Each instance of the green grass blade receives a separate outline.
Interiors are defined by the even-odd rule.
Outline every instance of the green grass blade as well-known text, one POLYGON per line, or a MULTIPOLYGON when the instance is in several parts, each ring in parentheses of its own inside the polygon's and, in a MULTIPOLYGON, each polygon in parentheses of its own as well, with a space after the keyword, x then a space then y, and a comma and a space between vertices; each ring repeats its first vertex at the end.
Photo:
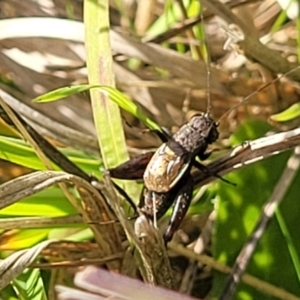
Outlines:
MULTIPOLYGON (((44 165, 37 156, 33 149, 27 144, 23 141, 16 138, 12 138, 3 136, 0 136, 0 158, 7 161, 35 170, 44 170, 46 169, 44 165)), ((99 175, 99 167, 102 167, 102 163, 98 158, 94 158, 85 154, 78 152, 74 151, 62 150, 63 153, 70 158, 70 160, 76 164, 86 172, 91 174, 95 174, 99 175)), ((60 168, 54 167, 58 170, 60 168)))
POLYGON ((277 122, 283 122, 292 120, 300 116, 300 102, 299 102, 292 105, 288 108, 282 112, 275 114, 270 117, 271 120, 277 122))
POLYGON ((27 269, 19 276, 14 281, 14 285, 15 287, 18 291, 20 295, 20 299, 29 300, 44 300, 48 299, 46 295, 46 293, 43 281, 40 272, 40 270, 36 269, 27 269))
POLYGON ((117 89, 109 86, 99 85, 92 85, 86 84, 84 85, 80 85, 60 88, 49 92, 38 97, 32 101, 40 103, 50 102, 62 99, 69 96, 92 89, 96 89, 100 91, 108 94, 110 100, 116 103, 119 107, 133 115, 143 122, 148 128, 153 129, 160 130, 159 126, 145 115, 143 114, 137 105, 117 89))
POLYGON ((280 210, 280 208, 277 208, 275 212, 276 217, 281 230, 285 238, 288 249, 297 275, 298 281, 300 284, 300 260, 299 255, 297 249, 297 247, 294 242, 292 236, 290 232, 283 216, 280 210))
MULTIPOLYGON (((115 87, 112 56, 110 45, 109 30, 110 26, 109 19, 109 10, 108 1, 104 0, 86 0, 84 3, 84 21, 85 25, 87 61, 89 83, 92 85, 97 84, 105 85, 115 87)), ((94 119, 98 136, 99 143, 105 167, 113 167, 125 161, 129 158, 127 152, 124 134, 119 109, 116 104, 109 101, 107 97, 97 90, 93 89, 90 91, 93 109, 94 119)))

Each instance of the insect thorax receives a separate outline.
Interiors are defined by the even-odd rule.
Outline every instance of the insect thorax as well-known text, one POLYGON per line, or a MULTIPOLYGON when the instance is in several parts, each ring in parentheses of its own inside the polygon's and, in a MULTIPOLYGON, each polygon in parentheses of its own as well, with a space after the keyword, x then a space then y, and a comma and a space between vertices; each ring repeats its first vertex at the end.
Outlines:
POLYGON ((217 140, 219 134, 217 130, 217 126, 213 119, 212 119, 206 114, 204 115, 196 115, 192 117, 190 121, 181 127, 173 136, 173 140, 181 145, 184 150, 190 153, 195 153, 204 152, 209 144, 210 144, 217 140))

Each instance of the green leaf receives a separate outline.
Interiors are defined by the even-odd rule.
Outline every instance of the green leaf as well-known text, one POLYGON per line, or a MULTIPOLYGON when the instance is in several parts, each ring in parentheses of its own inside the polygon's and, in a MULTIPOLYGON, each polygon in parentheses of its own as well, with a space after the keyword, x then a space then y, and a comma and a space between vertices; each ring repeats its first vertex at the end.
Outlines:
POLYGON ((7 234, 5 234, 5 242, 4 239, 1 245, 1 249, 18 250, 31 247, 41 241, 47 238, 50 229, 23 229, 16 231, 10 232, 7 234))
POLYGON ((156 36, 168 30, 172 25, 176 23, 176 22, 180 17, 180 11, 177 5, 172 5, 175 4, 170 1, 166 1, 165 6, 164 12, 155 20, 147 31, 147 35, 152 36, 156 36))
POLYGON ((44 170, 45 168, 41 161, 37 157, 33 149, 20 139, 11 138, 0 136, 0 158, 20 165, 25 167, 30 168, 37 170, 44 170))
POLYGON ((141 112, 137 105, 136 105, 127 97, 119 91, 117 89, 109 87, 102 86, 101 88, 98 88, 102 91, 104 91, 108 93, 110 99, 115 102, 118 106, 129 113, 133 115, 143 122, 148 128, 153 129, 160 130, 160 127, 154 122, 141 112))
POLYGON ((90 85, 87 84, 83 85, 77 85, 59 88, 57 89, 44 94, 32 100, 34 102, 43 103, 52 102, 58 100, 80 93, 87 91, 94 87, 99 87, 99 85, 90 85))
POLYGON ((52 229, 49 233, 49 239, 61 239, 71 241, 75 241, 79 242, 83 241, 92 240, 94 236, 92 230, 89 228, 81 228, 77 227, 79 228, 56 228, 52 229))
POLYGON ((264 121, 258 120, 247 120, 240 126, 230 138, 230 144, 233 145, 238 145, 242 143, 247 140, 253 140, 260 137, 263 137, 272 127, 271 125, 264 121))
POLYGON ((54 101, 62 99, 66 97, 74 94, 92 89, 96 89, 102 92, 107 93, 111 101, 115 102, 118 106, 129 113, 133 115, 143 122, 148 128, 153 129, 160 130, 160 127, 154 122, 141 112, 137 105, 117 89, 112 87, 100 85, 81 85, 77 86, 72 86, 65 88, 60 88, 40 96, 33 100, 33 101, 41 103, 54 101))
POLYGON ((15 300, 19 300, 18 295, 17 297, 15 289, 12 286, 11 284, 7 286, 0 291, 0 299, 15 300))
POLYGON ((40 192, 32 196, 28 197, 9 206, 1 210, 0 211, 0 217, 11 217, 15 216, 20 217, 40 216, 55 217, 77 214, 77 212, 73 206, 70 203, 68 199, 66 199, 64 195, 60 189, 56 187, 51 187, 46 190, 40 192))
MULTIPOLYGON (((0 158, 20 165, 34 170, 45 170, 45 166, 39 159, 32 148, 22 140, 15 138, 0 136, 0 158)), ((99 170, 103 163, 97 158, 92 157, 84 153, 78 152, 79 151, 62 150, 62 152, 72 160, 76 164, 86 172, 88 173, 100 175, 99 170)), ((56 167, 57 171, 60 168, 56 167)))
POLYGON ((284 122, 292 120, 300 116, 300 102, 294 104, 287 109, 282 112, 271 116, 270 118, 272 121, 279 122, 284 122))
POLYGON ((20 299, 29 300, 47 300, 45 289, 41 275, 39 269, 27 269, 13 281, 15 287, 20 295, 20 299))

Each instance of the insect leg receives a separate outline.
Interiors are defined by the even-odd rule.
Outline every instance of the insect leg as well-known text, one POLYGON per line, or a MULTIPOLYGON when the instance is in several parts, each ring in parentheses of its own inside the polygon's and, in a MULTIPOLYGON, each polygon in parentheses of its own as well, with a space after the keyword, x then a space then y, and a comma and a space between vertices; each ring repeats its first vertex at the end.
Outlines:
POLYGON ((137 208, 135 204, 125 191, 126 190, 123 190, 120 186, 119 187, 116 183, 112 182, 114 187, 115 187, 119 194, 124 197, 124 198, 130 205, 133 209, 135 214, 137 214, 137 208))
POLYGON ((162 130, 152 129, 147 129, 143 132, 152 132, 156 134, 160 140, 164 143, 168 142, 168 141, 172 136, 172 134, 170 130, 164 127, 159 128, 162 130))
POLYGON ((207 149, 205 152, 198 154, 198 156, 201 160, 205 160, 209 158, 209 157, 212 153, 214 151, 207 149))
POLYGON ((145 187, 144 187, 142 192, 138 206, 139 210, 145 215, 153 222, 154 220, 154 213, 157 220, 159 220, 167 211, 171 206, 177 193, 176 188, 173 190, 167 193, 157 193, 150 191, 145 187), (153 202, 153 201, 155 198, 155 206, 153 202))
POLYGON ((189 207, 192 197, 194 181, 191 175, 189 175, 185 178, 186 179, 180 182, 184 185, 182 185, 175 198, 174 205, 171 217, 166 231, 164 235, 164 239, 165 243, 168 243, 172 238, 175 232, 179 227, 189 207))
POLYGON ((143 178, 143 175, 147 165, 155 152, 148 152, 135 157, 128 161, 114 168, 108 170, 111 176, 111 177, 119 179, 137 180, 143 178))
POLYGON ((201 171, 209 175, 217 178, 223 181, 224 182, 225 182, 234 186, 236 186, 236 184, 229 181, 223 178, 223 177, 216 173, 211 173, 206 166, 195 160, 193 162, 193 166, 194 166, 201 171))
POLYGON ((163 140, 161 141, 165 143, 172 137, 172 133, 168 128, 162 127, 161 127, 162 132, 158 132, 160 133, 156 132, 156 133, 161 140, 163 140))

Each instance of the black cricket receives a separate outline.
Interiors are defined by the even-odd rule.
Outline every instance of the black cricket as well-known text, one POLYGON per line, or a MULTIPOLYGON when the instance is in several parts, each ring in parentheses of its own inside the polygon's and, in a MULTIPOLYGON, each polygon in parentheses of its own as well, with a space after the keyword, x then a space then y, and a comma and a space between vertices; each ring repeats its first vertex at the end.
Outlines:
MULTIPOLYGON (((190 172, 193 165, 204 172, 208 172, 205 166, 195 160, 197 157, 203 160, 207 159, 211 153, 208 149, 208 145, 213 143, 218 139, 219 133, 217 129, 218 125, 207 113, 203 114, 197 114, 192 117, 189 122, 180 127, 178 131, 171 136, 166 133, 157 135, 165 142, 154 152, 149 152, 136 157, 129 161, 113 169, 109 170, 112 177, 123 179, 144 179, 144 188, 142 192, 138 206, 140 212, 144 214, 151 221, 160 219, 174 202, 173 211, 168 226, 164 235, 164 239, 166 243, 170 241, 185 215, 189 207, 192 197, 194 183, 190 172)), ((222 178, 216 174, 213 175, 217 177, 222 178)))

